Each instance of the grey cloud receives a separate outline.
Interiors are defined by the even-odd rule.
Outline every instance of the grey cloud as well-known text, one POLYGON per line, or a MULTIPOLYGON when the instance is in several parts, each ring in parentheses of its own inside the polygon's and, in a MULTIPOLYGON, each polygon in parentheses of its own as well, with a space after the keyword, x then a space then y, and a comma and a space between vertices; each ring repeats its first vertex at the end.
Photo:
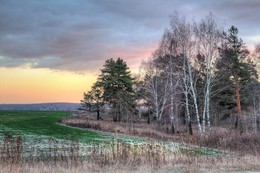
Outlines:
POLYGON ((12 68, 13 67, 31 65, 33 62, 34 61, 24 58, 15 59, 7 57, 0 57, 0 64, 4 66, 4 67, 8 67, 12 68))
POLYGON ((213 1, 201 0, 197 1, 147 0, 133 0, 129 1, 113 0, 100 1, 94 0, 57 0, 53 1, 31 0, 19 0, 15 1, 3 0, 0 3, 0 50, 0 66, 10 67, 19 66, 30 63, 32 68, 45 68, 76 71, 97 71, 100 67, 101 69, 105 59, 119 56, 125 58, 132 65, 141 59, 145 51, 155 49, 163 33, 169 22, 169 16, 177 9, 181 14, 191 18, 194 17, 200 18, 212 11, 217 16, 222 16, 222 18, 227 18, 227 24, 238 24, 244 34, 257 34, 260 28, 259 23, 259 5, 258 1, 213 1))
MULTIPOLYGON (((216 14, 220 14, 218 15, 222 17, 221 18, 226 20, 226 25, 230 26, 231 25, 235 25, 239 27, 245 34, 249 34, 256 29, 259 30, 260 26, 259 22, 260 18, 260 1, 258 0, 246 0, 248 1, 240 0, 232 0, 228 1, 222 0, 221 3, 214 3, 214 8, 212 11, 216 14)), ((220 1, 215 1, 218 2, 220 1)))

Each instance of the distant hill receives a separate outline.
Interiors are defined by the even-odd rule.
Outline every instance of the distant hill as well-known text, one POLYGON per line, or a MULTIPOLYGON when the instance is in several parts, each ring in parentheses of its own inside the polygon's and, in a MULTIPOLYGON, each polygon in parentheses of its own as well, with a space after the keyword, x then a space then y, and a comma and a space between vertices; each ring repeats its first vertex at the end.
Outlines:
POLYGON ((38 104, 0 104, 0 110, 35 110, 52 111, 68 111, 77 110, 80 106, 80 104, 78 103, 42 103, 38 104))

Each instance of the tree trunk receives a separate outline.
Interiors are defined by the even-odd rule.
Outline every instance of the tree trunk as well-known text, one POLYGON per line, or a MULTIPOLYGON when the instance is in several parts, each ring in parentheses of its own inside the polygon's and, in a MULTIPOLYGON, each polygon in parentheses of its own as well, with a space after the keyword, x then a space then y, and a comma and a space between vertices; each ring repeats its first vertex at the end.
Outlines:
POLYGON ((187 120, 188 130, 190 135, 193 135, 191 119, 189 110, 189 106, 188 93, 187 92, 183 93, 185 94, 185 102, 186 114, 187 120))
POLYGON ((113 121, 116 122, 117 122, 117 113, 115 112, 113 116, 113 121))
POLYGON ((185 103, 186 107, 185 105, 186 109, 187 119, 188 131, 190 135, 193 135, 192 124, 189 110, 189 106, 188 97, 187 93, 185 93, 185 101, 186 99, 185 103))
POLYGON ((175 134, 174 121, 173 117, 171 117, 171 133, 174 134, 175 134))
POLYGON ((238 126, 238 114, 236 117, 235 124, 235 128, 239 127, 238 126))
POLYGON ((236 126, 237 128, 239 124, 240 129, 240 133, 243 133, 242 117, 241 105, 240 94, 240 87, 238 81, 236 83, 235 93, 236 97, 237 113, 237 117, 236 126))
POLYGON ((193 135, 192 124, 190 120, 188 123, 189 134, 192 135, 193 135))
POLYGON ((173 88, 173 76, 172 61, 172 56, 170 56, 170 61, 169 65, 170 71, 169 69, 170 73, 169 77, 170 79, 170 113, 171 129, 173 134, 175 134, 175 129, 174 125, 175 123, 174 112, 173 114, 174 110, 174 106, 173 102, 174 100, 173 91, 174 93, 173 88))
POLYGON ((210 98, 208 94, 207 110, 207 113, 206 111, 207 117, 207 124, 210 131, 212 130, 211 127, 210 118, 210 114, 209 110, 210 104, 209 106, 210 102, 210 98))
POLYGON ((257 134, 257 113, 256 108, 257 110, 256 103, 255 95, 254 94, 253 103, 253 125, 255 133, 257 134))
POLYGON ((119 116, 118 113, 119 115, 118 111, 117 106, 118 105, 114 104, 112 109, 113 109, 112 113, 113 111, 113 121, 116 122, 119 120, 119 116))
POLYGON ((200 120, 199 111, 197 99, 197 95, 195 91, 195 87, 194 82, 192 77, 192 73, 191 69, 190 64, 187 63, 189 76, 189 86, 191 90, 191 95, 193 99, 195 111, 197 122, 198 128, 200 135, 200 136, 204 136, 204 133, 202 129, 200 120))
POLYGON ((206 108, 207 102, 206 104, 207 100, 207 96, 205 94, 204 99, 204 103, 202 117, 202 132, 205 133, 206 121, 205 116, 206 118, 206 112, 207 106, 206 108))
POLYGON ((100 110, 98 108, 97 113, 97 120, 100 120, 100 110))
POLYGON ((150 119, 150 107, 148 107, 148 117, 147 122, 149 125, 151 120, 150 119))

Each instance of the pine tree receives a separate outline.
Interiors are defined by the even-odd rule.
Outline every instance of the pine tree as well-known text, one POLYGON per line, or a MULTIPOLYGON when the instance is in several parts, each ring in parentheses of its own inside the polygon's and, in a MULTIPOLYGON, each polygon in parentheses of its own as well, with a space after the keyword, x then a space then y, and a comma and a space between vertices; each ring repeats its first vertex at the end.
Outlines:
POLYGON ((96 112, 97 114, 97 120, 101 119, 100 118, 100 113, 104 105, 103 93, 103 89, 96 84, 98 83, 95 83, 91 88, 91 90, 86 93, 84 93, 84 98, 85 99, 81 100, 81 104, 84 109, 91 112, 96 112))
MULTIPOLYGON (((224 37, 225 41, 222 46, 219 50, 220 54, 220 58, 217 64, 217 67, 220 72, 224 72, 226 80, 227 78, 229 85, 229 86, 234 88, 234 92, 233 93, 235 97, 236 106, 237 112, 237 117, 236 121, 235 126, 236 127, 240 126, 240 132, 243 133, 242 116, 241 95, 242 89, 243 91, 244 86, 257 79, 257 75, 256 70, 252 62, 248 61, 248 58, 249 52, 246 48, 242 40, 238 38, 238 29, 233 26, 229 29, 228 34, 224 33, 224 37)), ((232 89, 230 89, 229 92, 232 92, 232 89)))
POLYGON ((104 101, 105 101, 112 105, 113 120, 116 121, 121 121, 122 117, 122 115, 129 115, 130 110, 133 108, 133 100, 134 92, 132 86, 133 82, 133 78, 131 76, 129 68, 127 66, 126 62, 123 61, 123 59, 119 58, 116 61, 112 58, 105 61, 104 67, 105 68, 101 69, 101 74, 98 79, 97 85, 103 88, 104 93, 103 95, 104 101), (122 105, 124 106, 122 110, 122 105))

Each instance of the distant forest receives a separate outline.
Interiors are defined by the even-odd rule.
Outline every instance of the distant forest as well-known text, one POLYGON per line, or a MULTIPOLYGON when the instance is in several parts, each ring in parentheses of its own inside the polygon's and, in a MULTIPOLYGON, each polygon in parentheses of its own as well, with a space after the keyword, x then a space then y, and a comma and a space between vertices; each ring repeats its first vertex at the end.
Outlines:
POLYGON ((80 104, 74 103, 42 103, 38 104, 0 104, 0 110, 32 110, 53 111, 70 111, 77 110, 80 106, 80 104))

